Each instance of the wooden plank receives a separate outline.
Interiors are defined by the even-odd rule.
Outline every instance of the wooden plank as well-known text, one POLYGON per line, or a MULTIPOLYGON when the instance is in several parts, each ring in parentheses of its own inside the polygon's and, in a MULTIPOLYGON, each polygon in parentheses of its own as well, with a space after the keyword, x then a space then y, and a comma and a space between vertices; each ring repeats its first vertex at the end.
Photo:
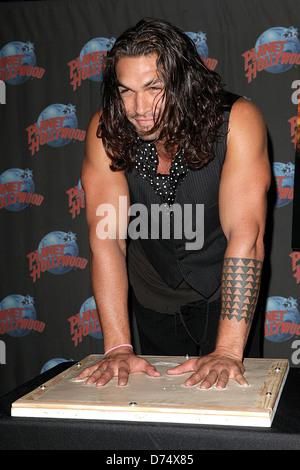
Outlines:
POLYGON ((199 385, 187 387, 183 384, 191 372, 177 376, 168 375, 166 371, 185 361, 185 358, 176 356, 169 357, 143 356, 161 372, 162 377, 151 377, 141 373, 130 375, 128 384, 124 387, 117 386, 117 378, 113 378, 109 383, 102 387, 91 385, 85 385, 85 381, 74 380, 80 371, 104 357, 99 355, 91 355, 13 403, 11 411, 12 416, 43 417, 129 421, 137 421, 206 424, 270 427, 272 423, 289 368, 288 360, 272 359, 245 359, 245 374, 250 386, 244 388, 231 379, 225 389, 218 389, 214 386, 208 390, 200 389, 199 385))

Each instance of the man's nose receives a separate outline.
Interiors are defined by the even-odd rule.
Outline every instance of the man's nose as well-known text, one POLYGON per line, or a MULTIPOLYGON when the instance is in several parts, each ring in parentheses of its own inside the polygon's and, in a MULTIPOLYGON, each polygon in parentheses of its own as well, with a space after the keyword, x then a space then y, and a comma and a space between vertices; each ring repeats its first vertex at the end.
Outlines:
POLYGON ((142 94, 137 93, 136 95, 135 110, 138 115, 143 115, 147 113, 149 106, 148 102, 145 96, 142 94))

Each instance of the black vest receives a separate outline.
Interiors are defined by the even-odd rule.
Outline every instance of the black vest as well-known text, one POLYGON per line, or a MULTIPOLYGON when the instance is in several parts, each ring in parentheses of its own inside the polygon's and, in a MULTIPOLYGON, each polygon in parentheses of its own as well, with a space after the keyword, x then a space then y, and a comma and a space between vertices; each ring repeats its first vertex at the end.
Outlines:
MULTIPOLYGON (((178 217, 176 220, 177 234, 175 239, 173 231, 176 212, 171 215, 169 221, 171 225, 171 237, 155 239, 151 238, 151 227, 153 223, 151 219, 151 205, 161 206, 162 202, 159 196, 147 180, 141 177, 137 170, 125 171, 129 187, 131 205, 138 203, 148 208, 148 218, 141 223, 146 223, 148 230, 147 236, 139 239, 142 247, 149 260, 159 275, 168 285, 174 289, 184 280, 195 290, 208 299, 220 286, 224 254, 227 246, 227 242, 220 224, 218 203, 220 178, 227 148, 227 133, 230 108, 225 113, 225 118, 221 130, 223 135, 215 145, 214 158, 202 168, 196 170, 189 168, 184 180, 177 188, 174 204, 179 204, 182 208, 182 221, 192 208, 193 220, 192 230, 198 232, 198 240, 204 235, 203 244, 200 249, 191 249, 193 241, 190 237, 190 231, 186 229, 186 223, 182 223, 181 235, 178 239, 178 217), (196 224, 196 205, 204 205, 204 219, 197 217, 205 227, 196 224), (184 205, 189 208, 187 213, 184 209, 184 205)), ((230 106, 240 97, 230 94, 226 94, 227 102, 230 106)), ((141 214, 136 215, 141 220, 141 214)))

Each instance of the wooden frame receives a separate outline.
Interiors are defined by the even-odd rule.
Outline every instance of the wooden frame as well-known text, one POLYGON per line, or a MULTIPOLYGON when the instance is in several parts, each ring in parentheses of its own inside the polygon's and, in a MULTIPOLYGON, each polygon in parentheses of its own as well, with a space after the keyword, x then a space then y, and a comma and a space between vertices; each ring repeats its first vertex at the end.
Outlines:
POLYGON ((128 384, 124 387, 117 386, 116 377, 103 387, 96 387, 96 385, 85 385, 85 381, 74 380, 81 370, 103 358, 99 355, 91 355, 86 358, 13 403, 11 410, 12 416, 103 420, 182 423, 267 427, 271 426, 289 369, 288 361, 279 359, 245 359, 244 363, 246 371, 245 375, 250 385, 244 388, 231 379, 226 389, 217 389, 215 386, 208 390, 200 389, 199 385, 187 387, 183 384, 191 373, 170 376, 165 371, 183 362, 187 358, 174 356, 170 357, 143 356, 161 372, 161 377, 151 377, 141 373, 130 375, 128 384))

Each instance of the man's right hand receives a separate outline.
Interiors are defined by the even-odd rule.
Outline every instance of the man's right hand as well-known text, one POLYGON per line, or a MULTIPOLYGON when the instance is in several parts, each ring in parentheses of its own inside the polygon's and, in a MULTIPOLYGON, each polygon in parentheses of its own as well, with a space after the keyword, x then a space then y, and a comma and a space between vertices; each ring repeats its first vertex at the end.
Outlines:
POLYGON ((110 354, 102 360, 83 370, 77 377, 78 380, 87 378, 86 383, 87 385, 96 383, 96 386, 102 386, 106 384, 114 377, 118 376, 118 386, 124 386, 127 384, 129 375, 130 373, 143 372, 152 377, 158 377, 162 375, 148 362, 144 359, 139 357, 132 353, 115 352, 110 354))

